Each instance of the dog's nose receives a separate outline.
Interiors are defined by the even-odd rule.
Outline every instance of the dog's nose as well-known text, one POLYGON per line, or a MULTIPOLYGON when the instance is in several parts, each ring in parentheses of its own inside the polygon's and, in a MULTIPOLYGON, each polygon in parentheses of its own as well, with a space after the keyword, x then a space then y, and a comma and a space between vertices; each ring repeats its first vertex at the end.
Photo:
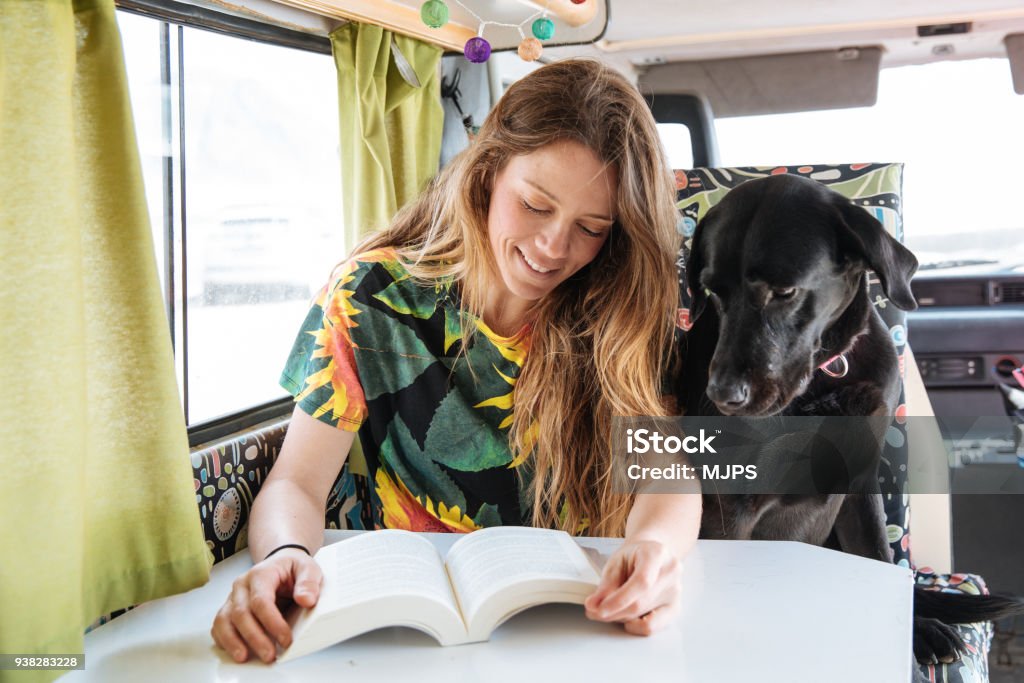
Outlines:
POLYGON ((746 405, 750 397, 749 383, 736 379, 722 381, 712 379, 707 387, 707 395, 713 402, 720 406, 727 406, 732 409, 739 409, 746 405))

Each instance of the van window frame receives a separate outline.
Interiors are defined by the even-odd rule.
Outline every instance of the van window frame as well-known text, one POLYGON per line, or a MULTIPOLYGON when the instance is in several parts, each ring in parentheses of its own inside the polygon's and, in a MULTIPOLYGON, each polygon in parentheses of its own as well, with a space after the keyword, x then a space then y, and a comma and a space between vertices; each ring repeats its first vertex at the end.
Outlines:
POLYGON ((694 168, 718 166, 718 154, 712 112, 706 100, 699 95, 690 94, 654 93, 644 95, 656 122, 665 124, 676 123, 686 126, 690 132, 694 168))
POLYGON ((244 18, 170 0, 115 0, 115 6, 120 10, 175 24, 217 32, 228 36, 329 55, 333 54, 329 38, 251 19, 244 18))

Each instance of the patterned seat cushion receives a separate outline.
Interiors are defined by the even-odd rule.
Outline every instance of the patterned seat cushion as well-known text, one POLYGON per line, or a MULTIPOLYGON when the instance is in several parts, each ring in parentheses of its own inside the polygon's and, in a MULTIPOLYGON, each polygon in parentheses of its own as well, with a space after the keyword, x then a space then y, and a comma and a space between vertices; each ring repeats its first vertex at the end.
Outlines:
MULTIPOLYGON (((994 633, 993 622, 957 625, 956 629, 966 645, 967 653, 961 660, 952 664, 941 664, 921 666, 920 670, 924 679, 930 683, 986 683, 989 678, 988 656, 994 633)), ((972 574, 936 574, 927 567, 921 567, 916 570, 916 583, 939 591, 955 593, 963 593, 975 595, 988 593, 987 587, 982 577, 972 574)))
POLYGON ((246 431, 229 437, 217 443, 194 450, 191 454, 195 492, 207 545, 217 563, 247 547, 247 526, 252 503, 268 474, 280 451, 288 427, 288 419, 280 419, 252 427, 246 431))
MULTIPOLYGON (((285 418, 268 422, 231 436, 215 444, 195 449, 191 455, 196 496, 207 544, 217 563, 246 548, 248 524, 252 503, 281 450, 289 420, 285 418)), ((336 480, 328 499, 324 528, 366 528, 362 507, 358 502, 357 487, 366 485, 365 477, 349 474, 347 464, 336 480)))

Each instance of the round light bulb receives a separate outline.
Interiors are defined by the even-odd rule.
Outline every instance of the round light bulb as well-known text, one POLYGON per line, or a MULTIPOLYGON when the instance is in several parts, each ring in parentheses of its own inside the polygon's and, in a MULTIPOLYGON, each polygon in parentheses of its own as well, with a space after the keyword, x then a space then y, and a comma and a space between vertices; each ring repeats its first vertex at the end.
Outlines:
POLYGON ((464 49, 464 54, 467 60, 473 63, 482 63, 487 61, 491 53, 491 46, 487 40, 482 37, 474 37, 466 42, 464 49))
POLYGON ((555 29, 553 21, 547 18, 542 17, 534 21, 532 25, 532 32, 535 38, 542 40, 549 40, 553 37, 555 29))
POLYGON ((541 55, 543 51, 543 47, 541 43, 538 39, 531 37, 527 37, 519 44, 517 52, 521 59, 528 62, 536 61, 541 55))
POLYGON ((421 6, 420 13, 422 21, 428 26, 435 29, 440 28, 447 23, 449 16, 449 10, 446 4, 441 0, 428 0, 421 6))

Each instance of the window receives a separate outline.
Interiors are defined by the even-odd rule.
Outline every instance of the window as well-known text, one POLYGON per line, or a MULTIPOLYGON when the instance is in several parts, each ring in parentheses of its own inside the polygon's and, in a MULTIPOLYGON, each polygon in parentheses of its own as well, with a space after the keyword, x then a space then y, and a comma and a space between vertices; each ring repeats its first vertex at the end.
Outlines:
POLYGON ((905 241, 923 264, 969 260, 1013 261, 1024 264, 1024 242, 1019 238, 1023 223, 1016 199, 1021 179, 1018 161, 1024 157, 1024 139, 1019 122, 1024 121, 1024 97, 1014 95, 1008 59, 984 59, 892 68, 881 71, 877 105, 867 108, 723 119, 715 121, 722 166, 900 161, 905 163, 904 188, 905 241))
POLYGON ((678 123, 658 123, 657 127, 669 161, 671 169, 691 169, 694 164, 694 158, 690 130, 686 125, 678 123))
POLYGON ((145 184, 187 421, 190 426, 287 396, 276 381, 313 295, 327 281, 332 266, 343 258, 336 73, 330 55, 279 46, 119 12, 145 184))

